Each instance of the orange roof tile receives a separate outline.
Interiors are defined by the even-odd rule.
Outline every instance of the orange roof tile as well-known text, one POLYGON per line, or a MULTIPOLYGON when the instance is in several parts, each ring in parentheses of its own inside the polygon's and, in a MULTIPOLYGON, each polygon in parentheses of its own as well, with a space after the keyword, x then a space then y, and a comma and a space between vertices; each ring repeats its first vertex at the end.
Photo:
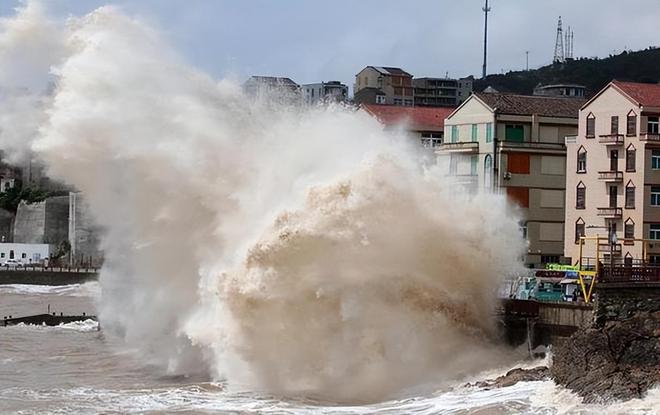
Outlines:
POLYGON ((416 131, 443 131, 445 119, 454 111, 455 107, 407 107, 390 105, 368 104, 363 104, 362 108, 375 117, 382 123, 387 126, 392 126, 400 124, 407 124, 410 129, 416 131))
POLYGON ((640 105, 647 107, 660 107, 660 84, 653 84, 617 81, 615 79, 612 83, 640 105))

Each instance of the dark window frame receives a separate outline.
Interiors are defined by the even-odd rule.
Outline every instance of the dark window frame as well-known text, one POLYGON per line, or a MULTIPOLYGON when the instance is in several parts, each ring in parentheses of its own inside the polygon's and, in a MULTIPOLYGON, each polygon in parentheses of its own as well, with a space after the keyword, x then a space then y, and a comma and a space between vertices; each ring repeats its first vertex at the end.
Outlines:
POLYGON ((576 204, 575 208, 579 210, 583 210, 586 209, 586 187, 583 182, 579 182, 577 186, 576 187, 576 204))
POLYGON ((627 118, 627 136, 636 136, 637 134, 636 121, 637 123, 637 114, 632 111, 628 113, 627 118))
POLYGON ((626 172, 635 172, 636 170, 636 149, 631 143, 626 150, 626 172))
POLYGON ((586 121, 586 138, 594 138, 595 136, 595 117, 592 112, 587 116, 586 121))

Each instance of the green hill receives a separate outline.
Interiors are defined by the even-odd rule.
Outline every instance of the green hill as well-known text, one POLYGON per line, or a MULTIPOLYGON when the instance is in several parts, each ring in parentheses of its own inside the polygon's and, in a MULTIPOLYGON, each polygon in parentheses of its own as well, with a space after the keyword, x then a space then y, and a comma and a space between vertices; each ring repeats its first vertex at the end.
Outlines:
POLYGON ((523 71, 514 71, 499 75, 488 75, 485 80, 475 80, 474 85, 475 92, 490 86, 501 92, 510 92, 524 94, 531 94, 535 86, 542 84, 572 83, 587 86, 587 95, 593 95, 613 79, 647 83, 660 83, 660 48, 651 47, 645 50, 632 52, 627 52, 601 59, 591 58, 581 58, 569 61, 564 64, 548 65, 535 70, 523 71))

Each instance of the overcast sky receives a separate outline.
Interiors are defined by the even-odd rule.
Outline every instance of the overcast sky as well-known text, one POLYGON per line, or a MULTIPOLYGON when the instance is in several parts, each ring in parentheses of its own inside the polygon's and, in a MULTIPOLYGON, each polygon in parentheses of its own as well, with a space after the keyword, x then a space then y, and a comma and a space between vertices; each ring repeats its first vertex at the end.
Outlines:
MULTIPOLYGON (((483 0, 138 0, 48 0, 49 9, 57 16, 79 15, 105 4, 119 5, 128 14, 142 18, 158 28, 189 62, 218 78, 233 76, 243 80, 252 74, 288 76, 298 83, 340 80, 352 86, 355 74, 366 65, 399 66, 417 76, 456 76, 481 75, 483 27, 483 0)), ((575 56, 602 57, 628 49, 636 50, 660 44, 660 0, 490 0, 488 73, 492 73, 525 68, 525 51, 529 51, 529 63, 532 68, 550 63, 553 57, 557 19, 561 15, 565 26, 571 26, 575 33, 575 56)), ((0 0, 0 15, 10 15, 19 0, 0 0)))

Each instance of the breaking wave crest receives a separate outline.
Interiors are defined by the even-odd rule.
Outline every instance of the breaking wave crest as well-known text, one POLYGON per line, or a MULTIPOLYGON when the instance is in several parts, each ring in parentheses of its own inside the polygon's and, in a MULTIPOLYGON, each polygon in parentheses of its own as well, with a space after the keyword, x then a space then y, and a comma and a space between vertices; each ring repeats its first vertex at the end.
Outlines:
MULTIPOLYGON (((359 111, 337 105, 306 109, 250 101, 232 81, 217 81, 183 63, 154 30, 108 6, 57 26, 30 1, 17 17, 56 26, 62 44, 42 78, 56 87, 37 96, 39 104, 15 109, 36 123, 26 123, 20 137, 48 165, 48 173, 82 190, 104 232, 101 318, 105 329, 115 330, 172 374, 205 371, 215 379, 227 379, 229 386, 346 401, 376 400, 416 385, 454 380, 502 360, 506 354, 493 345, 492 314, 496 289, 505 273, 518 268, 524 247, 516 221, 502 196, 487 193, 470 196, 438 174, 408 135, 384 131, 377 121, 359 111)), ((54 37, 30 32, 36 50, 54 37)), ((0 36, 11 46, 13 26, 4 23, 0 36)), ((0 141, 16 138, 0 132, 0 141)), ((14 81, 0 76, 0 84, 14 81)))

